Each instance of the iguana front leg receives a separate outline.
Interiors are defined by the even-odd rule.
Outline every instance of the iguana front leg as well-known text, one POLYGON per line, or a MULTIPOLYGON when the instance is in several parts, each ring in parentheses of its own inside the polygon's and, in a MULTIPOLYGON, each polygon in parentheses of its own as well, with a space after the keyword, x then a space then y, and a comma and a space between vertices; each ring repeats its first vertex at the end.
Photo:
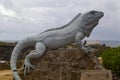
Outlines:
POLYGON ((89 51, 86 47, 82 45, 82 41, 81 41, 85 36, 86 35, 80 32, 79 32, 76 34, 75 41, 79 48, 85 50, 88 54, 89 51))
POLYGON ((34 58, 38 58, 42 56, 45 52, 46 51, 46 47, 44 43, 40 42, 38 42, 37 44, 36 42, 35 50, 31 52, 31 53, 26 56, 24 63, 24 77, 28 69, 28 73, 31 67, 32 68, 35 66, 31 64, 30 59, 34 58))

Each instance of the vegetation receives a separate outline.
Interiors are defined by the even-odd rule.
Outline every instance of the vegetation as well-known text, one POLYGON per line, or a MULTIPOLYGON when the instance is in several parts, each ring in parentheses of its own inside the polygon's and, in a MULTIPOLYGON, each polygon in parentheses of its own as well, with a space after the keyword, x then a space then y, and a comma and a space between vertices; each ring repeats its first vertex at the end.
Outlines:
POLYGON ((0 46, 15 46, 17 42, 13 43, 1 42, 0 41, 0 46))
POLYGON ((103 60, 103 64, 106 69, 111 69, 112 71, 116 71, 120 72, 120 47, 116 47, 118 48, 111 48, 107 50, 104 51, 101 56, 102 56, 103 60))
POLYGON ((0 46, 3 45, 9 45, 5 42, 0 42, 0 46))

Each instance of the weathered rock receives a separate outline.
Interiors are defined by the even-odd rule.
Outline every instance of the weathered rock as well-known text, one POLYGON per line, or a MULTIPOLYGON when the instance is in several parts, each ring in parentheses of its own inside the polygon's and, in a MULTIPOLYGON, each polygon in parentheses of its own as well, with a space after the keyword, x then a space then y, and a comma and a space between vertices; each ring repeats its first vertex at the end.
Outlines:
POLYGON ((79 50, 80 49, 60 49, 58 50, 51 50, 47 51, 47 53, 41 57, 42 58, 32 60, 33 64, 37 65, 37 68, 36 68, 29 73, 28 73, 24 78, 22 73, 20 74, 23 80, 79 80, 80 78, 80 71, 82 70, 86 70, 105 69, 100 64, 97 58, 91 54, 88 54, 84 52, 79 50))

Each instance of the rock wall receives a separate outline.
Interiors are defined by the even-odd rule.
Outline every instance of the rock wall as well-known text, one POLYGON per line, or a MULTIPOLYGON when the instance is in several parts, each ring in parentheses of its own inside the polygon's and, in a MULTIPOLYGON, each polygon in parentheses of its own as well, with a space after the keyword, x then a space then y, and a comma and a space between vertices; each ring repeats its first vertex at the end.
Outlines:
POLYGON ((5 46, 0 46, 0 59, 2 60, 9 61, 10 59, 11 54, 14 47, 15 46, 3 45, 5 46))
POLYGON ((86 52, 81 51, 78 49, 61 49, 57 50, 51 50, 47 51, 47 53, 41 57, 42 58, 32 60, 32 63, 38 66, 34 69, 24 77, 23 78, 23 73, 20 73, 21 76, 23 80, 80 80, 80 71, 83 70, 95 70, 95 69, 99 70, 104 69, 100 64, 98 60, 92 53, 90 54, 84 53, 86 52))

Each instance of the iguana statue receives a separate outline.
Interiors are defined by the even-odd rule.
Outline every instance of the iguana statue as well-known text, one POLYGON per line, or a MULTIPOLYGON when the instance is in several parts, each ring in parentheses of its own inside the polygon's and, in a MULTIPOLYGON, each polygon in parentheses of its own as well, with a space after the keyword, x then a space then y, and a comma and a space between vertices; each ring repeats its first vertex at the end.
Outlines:
POLYGON ((12 53, 10 63, 11 68, 13 72, 13 77, 14 75, 15 80, 23 80, 19 77, 16 67, 16 62, 18 57, 21 52, 21 50, 25 48, 26 47, 31 46, 35 46, 35 50, 26 56, 24 63, 25 68, 24 71, 25 74, 27 69, 28 70, 28 72, 31 67, 35 67, 31 64, 30 59, 34 58, 38 58, 42 56, 48 48, 49 49, 56 49, 72 43, 76 42, 77 45, 82 49, 88 50, 86 49, 82 46, 82 44, 81 40, 86 37, 90 37, 89 36, 93 29, 98 23, 99 20, 103 17, 104 13, 99 11, 92 10, 92 11, 87 12, 83 14, 79 13, 72 21, 65 25, 63 27, 50 29, 43 32, 37 35, 36 35, 29 37, 28 37, 24 39, 19 42, 18 43, 15 47, 12 53))

